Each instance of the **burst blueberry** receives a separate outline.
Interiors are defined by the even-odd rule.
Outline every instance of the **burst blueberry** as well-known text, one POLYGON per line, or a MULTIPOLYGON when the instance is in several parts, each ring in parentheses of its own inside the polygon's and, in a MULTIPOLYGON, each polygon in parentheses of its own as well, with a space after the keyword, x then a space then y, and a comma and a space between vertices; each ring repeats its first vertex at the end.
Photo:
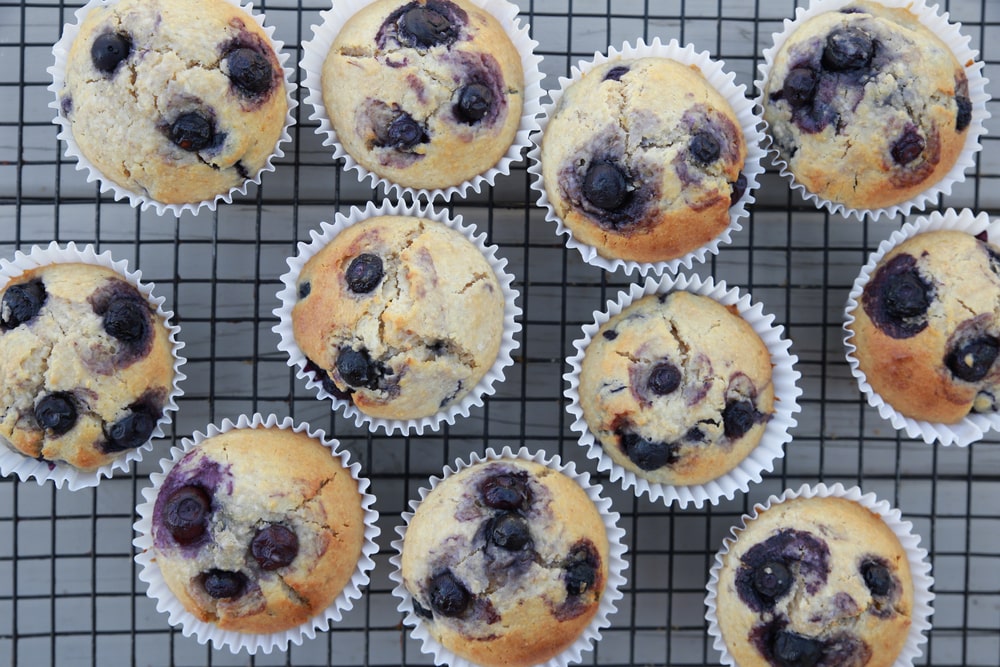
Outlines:
POLYGON ((103 328, 111 336, 126 343, 143 343, 150 334, 152 327, 151 316, 148 304, 140 300, 124 298, 111 301, 103 315, 103 328))
POLYGON ((772 649, 774 657, 781 667, 814 667, 820 663, 824 657, 823 645, 815 639, 790 631, 783 630, 775 633, 772 649))
POLYGON ((127 59, 132 49, 131 39, 126 35, 121 33, 107 32, 97 37, 91 48, 91 58, 96 69, 107 74, 114 72, 123 61, 127 59))
POLYGON ((717 138, 711 133, 707 131, 701 131, 694 134, 689 143, 689 150, 691 155, 694 160, 704 165, 708 165, 718 160, 721 153, 721 147, 717 138))
POLYGON ((257 531, 250 543, 251 553, 258 564, 264 571, 272 571, 290 565, 298 554, 299 548, 299 542, 296 533, 286 526, 279 524, 268 524, 257 531))
POLYGON ((600 559, 591 543, 583 541, 573 546, 564 564, 564 577, 567 593, 572 596, 578 596, 592 589, 598 581, 598 570, 600 566, 600 559))
POLYGON ((429 589, 430 604, 433 611, 446 617, 456 617, 463 614, 471 601, 471 596, 469 592, 450 570, 445 570, 431 578, 429 589))
POLYGON ((669 443, 652 441, 630 432, 625 432, 620 435, 621 446, 627 457, 641 469, 648 471, 655 470, 676 463, 679 459, 677 451, 677 446, 669 443))
POLYGON ((887 566, 883 563, 876 560, 867 560, 861 564, 861 573, 866 586, 873 596, 885 597, 891 593, 894 587, 894 583, 892 575, 887 566))
POLYGON ((57 437, 65 434, 76 424, 78 417, 77 407, 72 395, 67 392, 55 392, 42 397, 36 404, 34 408, 34 416, 39 427, 57 437))
POLYGON ((480 483, 479 490, 483 503, 490 508, 505 510, 528 509, 531 502, 531 496, 525 475, 511 474, 498 474, 486 478, 480 483))
POLYGON ((40 279, 10 286, 4 293, 0 307, 0 327, 4 330, 10 330, 34 319, 44 305, 47 299, 47 294, 44 285, 40 279))
POLYGON ((972 102, 967 96, 959 95, 955 97, 957 110, 956 119, 956 132, 962 132, 971 124, 972 116, 972 102))
POLYGON ((852 26, 835 30, 828 35, 822 56, 822 65, 828 70, 834 72, 845 72, 863 69, 869 65, 873 56, 874 46, 872 38, 858 27, 852 26))
POLYGON ((782 92, 784 98, 794 108, 804 107, 814 100, 817 83, 819 79, 817 72, 810 68, 804 67, 797 67, 790 70, 784 81, 782 92))
POLYGON ((187 485, 179 488, 172 492, 165 502, 163 518, 164 524, 175 540, 182 545, 192 544, 207 531, 207 518, 210 512, 211 501, 205 490, 198 486, 187 485))
POLYGON ((620 81, 622 77, 630 71, 629 66, 615 66, 606 73, 603 80, 608 81, 606 80, 620 81))
POLYGON ((204 149, 213 142, 215 135, 212 121, 200 112, 188 112, 179 116, 170 127, 169 135, 173 143, 185 151, 196 152, 204 149))
POLYGON ((208 595, 215 599, 231 599, 241 597, 247 584, 246 576, 240 572, 225 571, 218 569, 213 569, 204 574, 203 585, 208 595))
POLYGON ((345 277, 348 287, 352 292, 360 294, 370 292, 376 288, 383 278, 383 262, 379 256, 371 253, 364 253, 352 259, 345 273, 345 277))
POLYGON ((387 126, 379 132, 379 144, 384 147, 393 148, 397 150, 406 151, 410 150, 421 143, 426 143, 428 139, 422 126, 409 114, 405 112, 398 112, 392 119, 387 126))
POLYGON ((748 182, 744 173, 740 172, 736 181, 731 184, 732 192, 731 190, 730 206, 736 206, 742 198, 748 187, 748 182))
POLYGON ((583 185, 583 195, 590 203, 599 208, 611 211, 619 209, 624 203, 629 193, 628 177, 618 165, 605 161, 596 161, 590 165, 585 175, 583 185))
POLYGON ((255 96, 260 95, 270 90, 273 84, 274 72, 270 59, 257 50, 244 47, 232 50, 225 56, 228 67, 228 76, 236 88, 248 96, 255 96))
POLYGON ((951 350, 945 357, 945 363, 954 375, 960 379, 970 382, 976 382, 986 377, 989 373, 1000 352, 1000 340, 990 335, 984 335, 963 342, 951 350))
POLYGON ((303 281, 298 287, 298 299, 304 299, 310 295, 311 291, 311 283, 307 281, 303 281))
POLYGON ((455 41, 457 37, 457 30, 446 15, 427 5, 417 5, 403 14, 399 22, 399 27, 401 35, 411 42, 413 46, 428 48, 439 45, 447 45, 455 41))
POLYGON ((923 152, 925 147, 925 139, 913 128, 908 128, 901 137, 896 140, 891 147, 890 152, 895 163, 901 166, 908 164, 918 159, 923 152))
POLYGON ((357 350, 346 347, 341 349, 336 361, 336 368, 343 381, 353 387, 364 387, 370 389, 377 389, 380 376, 378 365, 374 363, 366 350, 357 350))
POLYGON ((454 108, 455 115, 465 123, 470 125, 478 122, 488 115, 493 105, 494 99, 493 91, 487 86, 481 83, 472 83, 461 88, 458 95, 458 101, 454 108))

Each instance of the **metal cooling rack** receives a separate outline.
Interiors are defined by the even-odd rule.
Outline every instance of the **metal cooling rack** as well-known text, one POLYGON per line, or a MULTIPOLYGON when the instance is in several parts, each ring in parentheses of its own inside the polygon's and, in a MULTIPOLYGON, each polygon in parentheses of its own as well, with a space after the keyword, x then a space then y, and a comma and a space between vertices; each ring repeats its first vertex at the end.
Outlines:
MULTIPOLYGON (((47 104, 51 48, 79 3, 0 0, 0 254, 51 241, 93 243, 138 267, 176 313, 188 356, 186 390, 171 432, 132 474, 103 481, 96 490, 74 492, 0 479, 0 665, 430 665, 402 626, 388 575, 389 545, 408 499, 446 464, 488 446, 521 445, 561 455, 594 472, 571 433, 561 394, 564 362, 581 325, 630 281, 586 265, 563 245, 534 203, 523 163, 494 187, 450 206, 489 234, 515 275, 525 313, 517 362, 486 407, 438 434, 405 438, 368 435, 332 413, 293 377, 271 331, 279 277, 297 242, 338 211, 380 196, 341 171, 314 133, 308 107, 299 106, 288 155, 248 195, 212 214, 161 218, 112 201, 63 158, 47 104), (137 581, 131 542, 136 500, 170 443, 212 422, 255 411, 288 415, 327 430, 360 459, 378 497, 382 547, 368 592, 339 625, 302 646, 255 658, 209 649, 171 628, 137 581)), ((750 223, 710 263, 695 270, 746 288, 786 327, 803 376, 800 423, 777 470, 746 494, 703 510, 673 510, 605 485, 628 535, 630 565, 624 600, 586 665, 717 665, 717 655, 706 636, 703 600, 710 562, 723 537, 753 503, 805 482, 858 484, 901 508, 931 553, 936 581, 936 614, 921 665, 1000 665, 1000 449, 996 436, 966 448, 931 446, 900 437, 861 398, 842 355, 841 315, 849 287, 869 252, 901 224, 899 220, 859 224, 817 212, 771 172, 765 178, 750 223)), ((794 0, 516 0, 540 44, 547 89, 578 60, 630 39, 678 38, 723 59, 750 89, 763 48, 796 6, 794 0)), ((1000 213, 1000 108, 996 101, 976 170, 937 204, 1000 213)), ((954 0, 943 3, 982 55, 988 77, 1000 81, 1000 1, 954 0)), ((268 0, 260 4, 295 63, 325 1, 268 0)))

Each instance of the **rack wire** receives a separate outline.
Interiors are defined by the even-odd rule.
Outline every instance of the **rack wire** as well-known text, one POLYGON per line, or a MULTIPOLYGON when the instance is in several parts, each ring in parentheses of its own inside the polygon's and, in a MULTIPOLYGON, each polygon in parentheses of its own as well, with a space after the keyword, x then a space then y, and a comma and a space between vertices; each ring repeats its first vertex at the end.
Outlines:
MULTIPOLYGON (((188 358, 185 392, 171 431, 132 473, 105 480, 94 490, 71 492, 11 478, 0 480, 0 661, 15 665, 430 665, 401 622, 388 580, 390 548, 400 514, 428 478, 459 457, 508 444, 556 453, 593 472, 569 428, 560 379, 580 326, 630 282, 629 276, 603 273, 567 250, 535 204, 524 162, 481 194, 450 202, 447 207, 487 232, 517 278, 524 315, 517 362, 486 406, 441 432, 403 438, 368 434, 333 414, 295 379, 270 330, 284 261, 321 221, 380 196, 345 173, 316 136, 307 105, 297 107, 291 148, 261 185, 213 214, 158 217, 103 196, 63 156, 47 104, 51 48, 79 3, 0 0, 0 254, 10 257, 16 249, 51 241, 92 243, 139 267, 175 312, 188 358), (256 412, 290 416, 327 430, 361 461, 377 498, 382 537, 370 588, 339 625, 290 651, 252 657, 207 648, 170 627, 138 582, 131 543, 135 503, 172 442, 227 417, 256 412)), ((844 360, 841 325, 846 293, 869 253, 900 224, 900 220, 859 223, 816 211, 769 171, 745 229, 697 272, 744 287, 786 326, 803 375, 802 411, 785 459, 748 493, 703 509, 680 510, 638 498, 601 478, 627 533, 630 566, 625 594, 611 625, 584 665, 717 665, 706 631, 703 598, 711 560, 728 531, 755 502, 805 482, 856 484, 888 500, 912 521, 935 565, 936 610, 921 665, 1000 665, 1000 452, 995 435, 967 448, 932 446, 899 436, 862 398, 844 360)), ((723 59, 750 93, 762 50, 797 5, 789 0, 516 0, 539 45, 548 89, 578 61, 625 41, 678 38, 723 59)), ((995 101, 977 167, 936 205, 1000 212, 1000 112, 995 101)), ((987 78, 1000 79, 1000 1, 953 0, 942 2, 985 61, 987 78)), ((259 4, 295 63, 325 1, 268 0, 259 4)))

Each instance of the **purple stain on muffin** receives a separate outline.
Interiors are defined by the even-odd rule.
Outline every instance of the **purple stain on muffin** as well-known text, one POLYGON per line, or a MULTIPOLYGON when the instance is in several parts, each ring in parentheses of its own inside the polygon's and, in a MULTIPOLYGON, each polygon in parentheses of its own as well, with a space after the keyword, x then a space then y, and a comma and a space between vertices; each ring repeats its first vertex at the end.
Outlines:
POLYGON ((411 2, 391 12, 377 31, 375 42, 378 49, 383 50, 400 46, 422 50, 438 47, 449 47, 463 36, 463 29, 468 23, 468 15, 464 10, 448 0, 429 0, 425 3, 411 2))
POLYGON ((100 374, 109 374, 115 370, 123 369, 144 358, 150 353, 153 343, 155 310, 143 295, 132 285, 124 280, 109 278, 103 285, 94 291, 87 299, 94 313, 102 319, 102 327, 106 334, 117 343, 117 350, 110 359, 93 359, 91 365, 100 374))
POLYGON ((830 570, 830 551, 826 542, 809 532, 789 529, 779 531, 766 540, 751 547, 740 559, 741 563, 735 577, 735 586, 741 600, 754 611, 759 613, 773 610, 777 601, 787 595, 796 585, 800 586, 809 594, 814 594, 826 583, 830 570))
POLYGON ((198 456, 199 452, 196 448, 184 456, 162 482, 155 502, 151 521, 154 544, 157 550, 164 551, 179 548, 184 555, 191 557, 205 544, 212 539, 207 526, 208 516, 212 510, 215 495, 219 493, 232 493, 232 482, 229 465, 223 466, 213 460, 198 456), (181 489, 197 489, 196 495, 207 499, 208 508, 199 507, 201 500, 183 501, 188 495, 181 489), (181 540, 177 539, 173 533, 181 526, 181 540), (185 502, 186 508, 177 506, 179 502, 185 502))
POLYGON ((229 79, 231 87, 238 95, 243 109, 247 111, 256 109, 268 101, 274 91, 280 88, 283 72, 269 43, 260 35, 247 30, 243 22, 239 21, 238 33, 235 37, 220 45, 220 59, 226 63, 226 75, 229 79))
POLYGON ((917 260, 911 255, 902 252, 876 269, 864 289, 861 299, 863 309, 876 327, 891 338, 902 339, 914 337, 927 327, 927 312, 935 296, 935 291, 931 283, 923 278, 917 266, 917 260))
POLYGON ((871 648, 861 639, 846 631, 827 634, 821 637, 811 637, 788 629, 788 618, 779 616, 766 623, 756 626, 752 629, 748 638, 762 656, 774 667, 862 667, 868 663, 872 655, 871 648))
POLYGON ((571 620, 586 612, 590 605, 588 599, 599 597, 604 585, 601 558, 594 544, 588 539, 584 538, 575 543, 562 563, 563 577, 567 596, 564 602, 553 609, 552 613, 560 621, 571 620))

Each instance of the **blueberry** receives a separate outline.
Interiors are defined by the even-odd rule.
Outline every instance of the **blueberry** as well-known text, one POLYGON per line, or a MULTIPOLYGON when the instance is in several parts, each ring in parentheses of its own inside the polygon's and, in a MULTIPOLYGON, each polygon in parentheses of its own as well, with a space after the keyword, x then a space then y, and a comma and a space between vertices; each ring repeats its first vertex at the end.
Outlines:
POLYGON ((615 66, 606 73, 603 80, 607 81, 608 80, 620 81, 622 77, 630 71, 629 66, 615 66))
POLYGON ((147 303, 132 299, 125 298, 112 301, 103 315, 103 328, 111 336, 126 343, 143 343, 151 333, 152 325, 149 307, 147 303))
POLYGON ((983 379, 990 371, 1000 351, 1000 340, 992 336, 985 335, 968 340, 952 349, 945 357, 945 363, 954 375, 960 379, 970 382, 975 382, 983 379))
POLYGON ((727 438, 736 439, 741 437, 751 430, 757 421, 759 415, 754 407, 753 403, 747 400, 728 401, 722 413, 725 434, 727 438))
POLYGON ((424 607, 415 599, 412 600, 414 613, 419 617, 429 620, 433 618, 433 613, 428 609, 424 607))
POLYGON ((12 285, 4 292, 0 306, 0 327, 4 330, 12 329, 33 319, 44 305, 47 299, 47 292, 40 278, 29 282, 12 285))
POLYGON ((900 166, 905 165, 919 158, 925 147, 925 139, 912 128, 908 128, 904 133, 892 146, 890 150, 893 160, 900 166))
POLYGON ((735 182, 731 184, 732 189, 730 206, 734 206, 739 203, 747 189, 748 185, 747 179, 744 173, 741 171, 735 182))
POLYGON ((618 337, 618 333, 611 329, 603 331, 603 335, 605 339, 610 341, 614 340, 618 337))
POLYGON ((706 437, 704 431, 698 427, 692 427, 684 434, 684 440, 697 443, 704 442, 706 437))
POLYGON ((55 436, 60 436, 72 429, 78 418, 77 408, 71 394, 64 392, 55 392, 42 397, 36 404, 34 408, 34 415, 37 422, 40 427, 55 436))
POLYGON ((343 400, 351 400, 352 389, 341 390, 331 378, 326 370, 322 368, 312 360, 307 358, 304 370, 309 373, 312 373, 321 383, 324 390, 336 398, 343 400))
POLYGON ((778 561, 769 561, 753 569, 752 586, 763 597, 772 600, 777 600, 787 593, 792 584, 792 577, 790 572, 784 564, 778 561))
POLYGON ((226 59, 228 66, 228 76, 235 87, 246 95, 255 96, 266 92, 272 88, 274 74, 271 62, 265 55, 254 49, 244 47, 235 49, 226 55, 226 59))
POLYGON ((406 112, 398 112, 384 129, 380 132, 378 145, 404 151, 409 150, 421 143, 427 143, 428 139, 421 125, 406 112))
POLYGON ((578 596, 593 588, 597 580, 597 572, 600 565, 600 559, 592 544, 585 541, 574 545, 564 564, 565 573, 564 577, 567 593, 572 596, 578 596))
POLYGON ((822 65, 828 70, 834 72, 845 72, 863 69, 870 64, 875 46, 872 39, 867 33, 854 26, 835 30, 828 35, 822 57, 822 65))
POLYGON ((107 429, 106 436, 108 441, 104 446, 105 452, 114 452, 137 448, 149 441, 160 415, 152 413, 152 408, 144 406, 132 406, 130 413, 113 424, 107 429))
POLYGON ((109 74, 115 71, 121 62, 129 56, 132 46, 130 38, 125 34, 108 32, 101 35, 96 38, 91 48, 91 58, 96 69, 109 74))
POLYGON ((487 506, 495 509, 508 510, 520 509, 525 511, 531 504, 531 495, 527 483, 526 474, 500 474, 485 478, 479 485, 479 490, 483 503, 487 506))
POLYGON ((431 578, 429 589, 430 604, 433 611, 439 614, 449 617, 456 617, 461 615, 467 608, 471 600, 471 596, 469 592, 457 578, 447 569, 431 578))
POLYGON ((892 591, 894 587, 894 583, 892 575, 887 566, 883 563, 876 560, 867 560, 861 564, 860 570, 866 586, 873 596, 878 596, 883 597, 889 595, 892 591))
POLYGON ((719 157, 721 153, 721 148, 718 139, 711 133, 707 131, 701 131, 694 134, 689 143, 689 151, 694 160, 704 165, 708 165, 716 161, 719 157))
POLYGON ((620 167, 610 162, 602 161, 596 161, 590 165, 584 178, 583 189, 583 195, 590 203, 602 209, 611 211, 620 208, 626 200, 629 192, 627 176, 620 167))
POLYGON ((897 339, 909 338, 921 332, 927 325, 926 313, 934 297, 932 285, 921 278, 917 266, 916 257, 901 252, 876 270, 862 294, 862 304, 866 313, 877 327, 887 335, 897 339))
POLYGON ((427 48, 437 45, 446 45, 454 42, 457 37, 457 30, 445 15, 425 5, 419 5, 405 12, 400 19, 399 26, 401 34, 411 40, 415 46, 427 48))
POLYGON ((184 150, 192 152, 200 151, 211 144, 215 134, 212 121, 199 112, 189 112, 181 115, 174 121, 169 130, 169 135, 173 143, 184 150))
POLYGON ((780 667, 813 667, 821 662, 824 657, 823 646, 819 641, 790 631, 782 630, 775 634, 772 647, 774 657, 780 667))
POLYGON ((489 532, 489 540, 497 546, 510 551, 518 551, 523 549, 531 543, 531 536, 526 519, 518 514, 507 512, 499 515, 491 521, 489 532))
POLYGON ((457 103, 454 108, 454 113, 461 121, 471 125, 483 119, 489 112, 493 106, 494 98, 493 91, 486 85, 479 83, 472 83, 462 87, 459 91, 457 103))
POLYGON ((379 378, 378 366, 371 359, 366 350, 360 351, 345 347, 341 349, 336 361, 336 367, 337 371, 345 382, 352 387, 365 387, 371 389, 377 389, 379 378))
POLYGON ((203 586, 210 597, 217 599, 228 599, 240 597, 244 592, 247 581, 246 576, 240 572, 233 572, 216 569, 212 569, 203 575, 203 586))
POLYGON ((190 544, 203 535, 207 529, 206 520, 210 512, 211 501, 205 490, 197 486, 187 485, 179 488, 172 492, 165 503, 163 519, 168 531, 178 543, 183 545, 190 544))
POLYGON ((383 263, 379 256, 367 252, 354 258, 350 263, 345 274, 346 281, 350 290, 355 293, 368 293, 375 289, 383 278, 383 263))
POLYGON ((646 471, 655 470, 676 463, 679 459, 677 452, 677 446, 662 442, 653 442, 634 433, 625 432, 620 435, 621 447, 631 461, 641 469, 646 471))
POLYGON ((657 395, 667 395, 672 393, 678 389, 681 383, 682 375, 680 369, 671 362, 665 361, 654 365, 649 376, 647 385, 650 391, 657 395))
POLYGON ((257 531, 251 541, 251 554, 262 569, 266 571, 272 571, 288 565, 294 560, 298 553, 299 544, 296 532, 280 524, 268 524, 257 531))
POLYGON ((301 283, 298 287, 298 298, 301 299, 308 297, 311 292, 311 283, 307 281, 301 283))
POLYGON ((886 313, 895 320, 902 321, 907 319, 924 315, 930 306, 929 287, 915 270, 895 274, 887 277, 884 294, 884 305, 886 313))
POLYGON ((956 98, 957 113, 956 118, 956 132, 962 132, 970 125, 972 118, 972 104, 970 99, 966 96, 958 95, 956 98))
POLYGON ((782 91, 784 97, 793 108, 797 108, 806 106, 813 101, 817 84, 819 79, 817 72, 810 68, 804 67, 797 67, 790 70, 785 79, 782 91))

